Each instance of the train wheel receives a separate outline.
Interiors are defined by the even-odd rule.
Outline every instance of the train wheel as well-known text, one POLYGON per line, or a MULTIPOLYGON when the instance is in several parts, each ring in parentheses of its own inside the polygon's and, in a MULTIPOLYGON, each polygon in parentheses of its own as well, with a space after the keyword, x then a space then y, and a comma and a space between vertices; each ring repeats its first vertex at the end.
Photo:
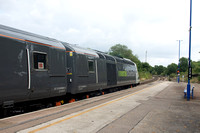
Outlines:
POLYGON ((1 113, 0 111, 1 115, 0 113, 1 118, 6 117, 10 116, 9 115, 10 110, 5 108, 1 108, 1 113))
POLYGON ((48 108, 53 107, 53 105, 54 104, 50 103, 45 106, 48 108))

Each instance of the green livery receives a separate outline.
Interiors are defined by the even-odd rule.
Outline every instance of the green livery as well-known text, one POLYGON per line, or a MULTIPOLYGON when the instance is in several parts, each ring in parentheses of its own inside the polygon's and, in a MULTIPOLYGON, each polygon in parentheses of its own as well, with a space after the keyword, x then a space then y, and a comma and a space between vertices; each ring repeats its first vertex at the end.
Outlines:
POLYGON ((121 77, 127 77, 127 72, 125 71, 118 71, 118 76, 121 77))

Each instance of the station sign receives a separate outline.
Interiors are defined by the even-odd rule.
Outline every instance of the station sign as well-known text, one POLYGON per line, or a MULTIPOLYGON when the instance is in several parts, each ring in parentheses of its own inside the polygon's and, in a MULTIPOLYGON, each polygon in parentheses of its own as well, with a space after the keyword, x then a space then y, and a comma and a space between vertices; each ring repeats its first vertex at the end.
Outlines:
POLYGON ((189 66, 188 71, 188 79, 192 79, 192 68, 193 67, 189 66))

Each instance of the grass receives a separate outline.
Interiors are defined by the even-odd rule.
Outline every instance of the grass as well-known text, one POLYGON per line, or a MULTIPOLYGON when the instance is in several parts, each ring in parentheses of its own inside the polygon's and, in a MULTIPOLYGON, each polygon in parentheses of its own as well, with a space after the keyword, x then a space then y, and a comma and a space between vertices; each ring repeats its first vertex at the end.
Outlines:
POLYGON ((145 80, 150 79, 152 78, 152 74, 149 73, 151 72, 139 72, 140 78, 141 81, 145 80))

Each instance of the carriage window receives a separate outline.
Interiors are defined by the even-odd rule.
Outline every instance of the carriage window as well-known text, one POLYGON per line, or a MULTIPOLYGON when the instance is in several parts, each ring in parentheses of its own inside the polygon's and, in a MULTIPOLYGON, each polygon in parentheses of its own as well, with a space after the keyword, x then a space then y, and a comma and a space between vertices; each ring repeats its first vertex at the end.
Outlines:
POLYGON ((47 69, 46 65, 47 61, 46 57, 47 55, 48 54, 40 53, 33 53, 34 63, 34 69, 41 69, 39 70, 47 69))
POLYGON ((94 72, 94 62, 92 61, 88 61, 89 72, 94 72))

